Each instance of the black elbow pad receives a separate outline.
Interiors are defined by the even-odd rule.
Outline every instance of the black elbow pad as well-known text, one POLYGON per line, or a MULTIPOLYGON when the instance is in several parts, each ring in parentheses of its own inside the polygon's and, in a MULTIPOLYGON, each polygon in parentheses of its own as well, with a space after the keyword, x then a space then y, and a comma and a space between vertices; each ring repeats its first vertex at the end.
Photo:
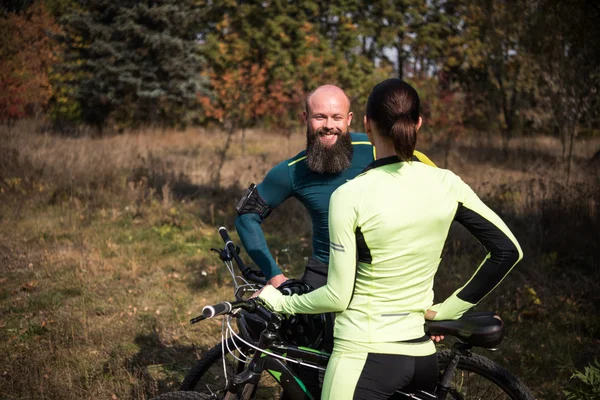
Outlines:
POLYGON ((249 186, 249 187, 240 200, 236 206, 236 211, 238 215, 249 213, 255 213, 259 215, 263 219, 267 218, 270 214, 272 210, 261 197, 258 192, 254 183, 249 186))

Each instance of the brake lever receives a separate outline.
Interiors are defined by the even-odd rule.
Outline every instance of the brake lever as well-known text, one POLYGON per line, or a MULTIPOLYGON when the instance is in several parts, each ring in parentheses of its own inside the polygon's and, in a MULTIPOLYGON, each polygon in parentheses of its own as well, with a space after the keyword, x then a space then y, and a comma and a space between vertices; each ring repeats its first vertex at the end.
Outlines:
MULTIPOLYGON (((225 248, 225 249, 220 250, 215 248, 211 248, 210 250, 215 252, 218 253, 219 257, 222 261, 231 261, 232 259, 231 253, 225 248)), ((239 248, 235 250, 237 251, 239 248)), ((239 255, 239 250, 238 253, 239 255)))
POLYGON ((206 319, 203 315, 200 315, 200 316, 193 318, 189 321, 191 325, 202 321, 206 319))

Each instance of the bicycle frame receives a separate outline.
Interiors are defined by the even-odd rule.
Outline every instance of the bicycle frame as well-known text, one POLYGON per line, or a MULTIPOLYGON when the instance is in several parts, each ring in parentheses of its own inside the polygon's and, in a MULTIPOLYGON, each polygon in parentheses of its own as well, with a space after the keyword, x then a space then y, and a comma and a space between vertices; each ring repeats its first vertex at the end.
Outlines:
MULTIPOLYGON (((267 372, 276 379, 286 393, 287 398, 294 400, 312 400, 313 396, 309 391, 304 383, 286 363, 275 356, 284 356, 288 359, 302 360, 302 364, 309 364, 324 371, 330 358, 330 354, 307 348, 279 343, 275 341, 278 337, 276 333, 279 327, 277 322, 269 322, 267 327, 262 333, 257 347, 264 350, 257 350, 244 370, 232 378, 226 391, 233 394, 241 394, 241 399, 249 398, 260 379, 262 373, 267 372)), ((408 399, 429 400, 436 399, 436 396, 428 393, 405 393, 400 391, 396 393, 408 399)))
POLYGON ((302 362, 310 364, 324 371, 330 355, 313 349, 287 345, 275 342, 278 338, 277 332, 281 325, 281 321, 274 317, 267 323, 267 327, 263 330, 257 347, 262 350, 255 351, 250 361, 244 370, 232 379, 227 390, 232 393, 239 393, 242 389, 242 399, 245 399, 244 394, 252 392, 258 383, 263 372, 266 371, 278 381, 291 400, 313 399, 312 395, 302 381, 282 359, 276 357, 276 355, 290 359, 302 360, 302 362))
MULTIPOLYGON (((291 359, 302 360, 302 364, 310 364, 322 370, 326 369, 330 354, 309 348, 294 346, 276 342, 278 326, 269 324, 262 334, 257 347, 264 350, 257 350, 244 370, 233 378, 227 390, 232 393, 244 392, 248 391, 247 385, 251 385, 252 391, 258 383, 262 374, 266 371, 276 379, 290 400, 313 399, 312 395, 301 380, 286 363, 273 355, 284 356, 291 359)), ((420 391, 416 393, 407 393, 400 390, 395 393, 407 399, 426 400, 436 399, 445 400, 450 390, 450 383, 454 377, 459 360, 461 356, 469 356, 472 346, 458 342, 453 347, 452 352, 454 356, 452 360, 446 367, 443 374, 439 378, 435 394, 420 391)), ((242 395, 242 399, 247 398, 242 395)))

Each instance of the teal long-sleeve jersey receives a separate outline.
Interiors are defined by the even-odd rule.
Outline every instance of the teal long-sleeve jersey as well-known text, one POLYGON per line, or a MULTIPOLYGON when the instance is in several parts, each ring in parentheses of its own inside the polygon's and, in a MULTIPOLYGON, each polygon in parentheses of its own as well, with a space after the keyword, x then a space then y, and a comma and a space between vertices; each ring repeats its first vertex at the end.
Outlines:
POLYGON ((273 306, 274 310, 289 314, 306 313, 340 312, 335 321, 334 338, 339 339, 371 343, 393 342, 414 339, 424 335, 424 315, 428 308, 438 311, 435 319, 456 319, 476 304, 495 288, 522 257, 522 251, 516 239, 501 219, 479 199, 475 193, 458 176, 447 170, 432 168, 416 162, 400 162, 394 156, 373 162, 368 171, 337 189, 331 197, 329 220, 331 254, 327 285, 305 295, 284 296, 272 287, 266 287, 260 296, 273 306), (467 228, 489 252, 468 282, 440 304, 433 306, 433 282, 450 226, 454 220, 467 228))
MULTIPOLYGON (((306 162, 306 152, 302 151, 294 157, 280 163, 270 170, 264 179, 257 187, 258 193, 270 208, 274 209, 290 197, 295 197, 305 206, 309 213, 312 223, 312 256, 326 264, 329 262, 329 238, 328 221, 329 203, 332 193, 341 185, 354 178, 361 173, 363 169, 375 159, 375 150, 364 133, 350 133, 353 147, 353 156, 351 166, 338 174, 321 174, 310 170, 306 162)), ((258 266, 268 279, 282 272, 269 251, 261 225, 264 219, 255 213, 248 213, 237 216, 235 223, 235 227, 244 247, 252 260, 258 266)), ((426 156, 415 150, 414 160, 430 165, 435 166, 426 156)))

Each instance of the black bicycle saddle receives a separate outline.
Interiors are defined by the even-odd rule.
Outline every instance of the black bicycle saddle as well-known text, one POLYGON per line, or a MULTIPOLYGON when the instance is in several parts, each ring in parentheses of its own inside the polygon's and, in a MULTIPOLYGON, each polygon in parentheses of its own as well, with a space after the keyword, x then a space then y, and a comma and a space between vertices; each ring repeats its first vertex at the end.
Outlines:
POLYGON ((491 312, 475 312, 467 314, 456 320, 426 321, 425 330, 428 335, 450 335, 454 336, 462 342, 478 347, 489 348, 495 348, 502 342, 504 331, 504 325, 501 319, 495 314, 491 312))

